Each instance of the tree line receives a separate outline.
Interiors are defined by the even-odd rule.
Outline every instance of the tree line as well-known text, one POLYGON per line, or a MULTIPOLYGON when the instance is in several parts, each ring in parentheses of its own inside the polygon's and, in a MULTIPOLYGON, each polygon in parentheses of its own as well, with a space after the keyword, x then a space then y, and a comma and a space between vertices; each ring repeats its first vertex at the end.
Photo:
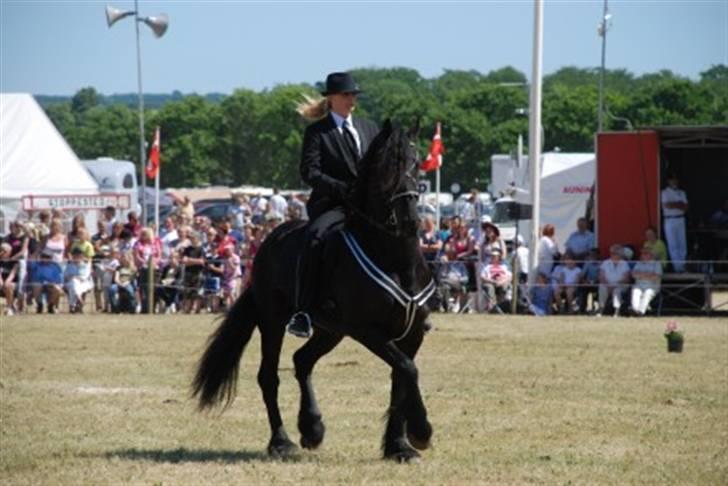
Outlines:
MULTIPOLYGON (((298 188, 303 187, 298 170, 303 131, 307 123, 294 111, 303 94, 315 94, 323 88, 322 83, 281 85, 258 92, 239 88, 229 95, 156 95, 156 104, 145 111, 148 144, 157 125, 162 129, 161 187, 188 187, 206 184, 235 186, 245 184, 298 188)), ((387 117, 407 126, 419 117, 421 123, 419 147, 425 155, 436 121, 442 121, 442 137, 446 150, 442 175, 443 188, 456 181, 465 188, 485 189, 490 177, 490 157, 496 153, 514 153, 519 133, 528 139, 528 88, 526 76, 510 66, 484 74, 476 71, 448 71, 433 79, 423 78, 416 70, 405 68, 371 68, 351 70, 364 92, 360 97, 357 113, 380 123, 387 117)), ((728 121, 728 65, 715 65, 701 73, 697 81, 666 71, 637 76, 623 69, 608 70, 605 75, 605 131, 666 125, 726 125, 728 121)), ((90 159, 105 156, 138 162, 138 115, 134 96, 106 98, 91 87, 80 89, 71 99, 40 98, 48 115, 81 159, 90 159)), ((543 78, 543 111, 544 149, 571 152, 593 151, 597 117, 599 69, 565 67, 543 78)))

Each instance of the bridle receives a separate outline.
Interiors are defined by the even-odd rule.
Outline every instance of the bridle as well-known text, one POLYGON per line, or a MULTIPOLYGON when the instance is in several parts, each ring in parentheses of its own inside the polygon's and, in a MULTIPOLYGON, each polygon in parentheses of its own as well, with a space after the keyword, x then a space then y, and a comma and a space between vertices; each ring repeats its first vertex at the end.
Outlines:
POLYGON ((411 173, 417 164, 416 160, 403 174, 403 176, 398 185, 400 187, 404 185, 404 190, 394 193, 389 199, 387 206, 389 216, 384 223, 377 221, 354 205, 350 205, 349 209, 368 225, 385 234, 396 237, 401 236, 401 232, 398 228, 398 221, 394 207, 394 202, 400 199, 407 198, 419 198, 420 194, 415 190, 407 190, 405 181, 409 180, 416 187, 417 180, 411 173))

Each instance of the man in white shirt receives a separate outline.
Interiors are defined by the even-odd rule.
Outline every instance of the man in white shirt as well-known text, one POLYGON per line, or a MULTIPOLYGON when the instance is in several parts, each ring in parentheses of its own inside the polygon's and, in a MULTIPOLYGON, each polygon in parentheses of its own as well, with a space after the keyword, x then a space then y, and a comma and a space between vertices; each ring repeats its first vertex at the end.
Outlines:
POLYGON ((274 194, 270 198, 268 204, 268 208, 269 212, 281 214, 285 218, 288 213, 288 203, 284 197, 279 194, 279 188, 274 188, 273 190, 274 194))
POLYGON ((610 258, 602 262, 600 266, 598 295, 599 305, 599 316, 604 311, 607 300, 611 295, 614 311, 614 317, 618 317, 621 306, 623 294, 627 289, 630 276, 630 268, 627 262, 622 259, 623 251, 621 246, 615 244, 610 247, 610 258))
POLYGON ((688 206, 688 201, 685 192, 678 188, 678 178, 674 175, 668 176, 668 186, 661 193, 661 200, 664 223, 663 229, 672 265, 675 272, 685 272, 685 262, 687 255, 686 228, 686 222, 685 217, 688 206))

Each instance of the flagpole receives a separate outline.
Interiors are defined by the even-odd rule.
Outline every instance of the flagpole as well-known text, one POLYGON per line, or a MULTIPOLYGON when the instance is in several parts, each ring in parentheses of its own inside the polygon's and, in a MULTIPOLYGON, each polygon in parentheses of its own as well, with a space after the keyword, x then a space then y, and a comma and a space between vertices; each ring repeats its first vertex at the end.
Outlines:
POLYGON ((436 171, 436 227, 436 231, 439 235, 441 225, 440 218, 440 167, 438 167, 436 171))
POLYGON ((531 171, 532 217, 531 240, 529 250, 529 270, 528 281, 531 286, 535 283, 538 263, 538 253, 540 237, 540 202, 541 136, 541 106, 543 34, 543 0, 534 0, 534 22, 532 71, 529 114, 529 163, 531 171))
POLYGON ((155 177, 155 236, 159 236, 160 223, 159 218, 160 220, 160 178, 161 166, 157 168, 157 173, 155 177))

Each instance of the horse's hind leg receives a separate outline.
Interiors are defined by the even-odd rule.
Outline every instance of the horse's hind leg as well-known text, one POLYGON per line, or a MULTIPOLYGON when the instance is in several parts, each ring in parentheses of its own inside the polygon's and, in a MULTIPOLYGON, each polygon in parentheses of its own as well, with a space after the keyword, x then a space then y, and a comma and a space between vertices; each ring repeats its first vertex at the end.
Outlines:
POLYGON ((285 430, 278 405, 278 389, 279 385, 278 368, 283 338, 284 330, 282 326, 276 327, 266 324, 259 326, 261 333, 262 358, 258 374, 258 382, 262 392, 267 411, 271 433, 271 437, 267 449, 270 456, 284 457, 290 455, 296 451, 297 447, 289 438, 285 430))
POLYGON ((301 395, 300 408, 298 418, 298 427, 301 434, 301 444, 304 448, 313 449, 317 448, 323 440, 325 432, 325 427, 322 421, 322 416, 316 400, 311 376, 313 368, 320 358, 335 348, 342 339, 342 335, 336 335, 315 328, 312 338, 294 354, 295 375, 300 387, 301 395))

